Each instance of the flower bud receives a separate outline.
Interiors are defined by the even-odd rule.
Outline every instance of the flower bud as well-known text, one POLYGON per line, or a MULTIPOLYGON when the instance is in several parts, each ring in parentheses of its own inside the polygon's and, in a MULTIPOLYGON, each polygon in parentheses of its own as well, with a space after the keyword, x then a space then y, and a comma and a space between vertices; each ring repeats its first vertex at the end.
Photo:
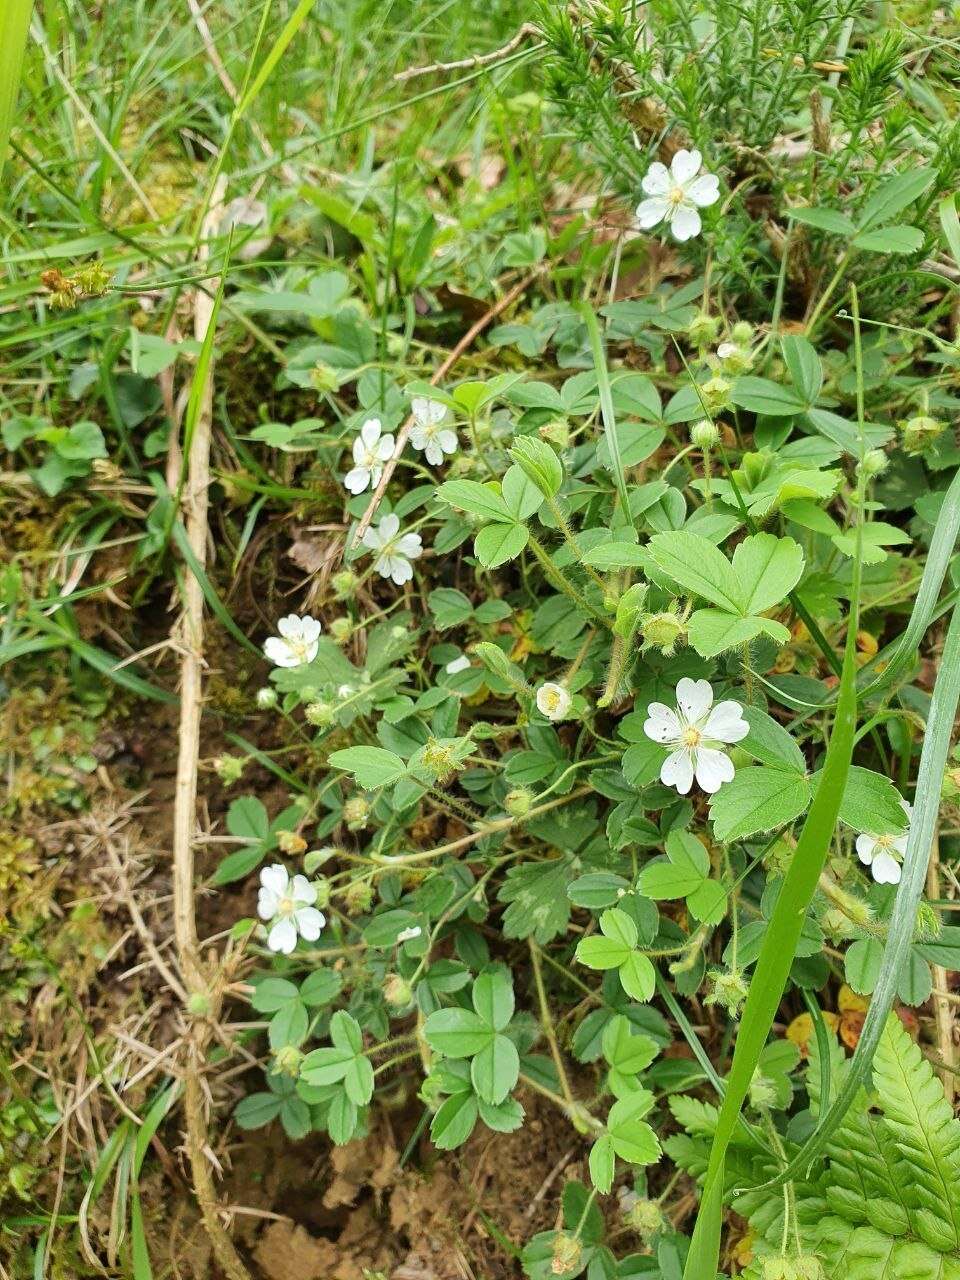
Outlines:
POLYGON ((460 769, 461 765, 456 756, 446 741, 430 737, 423 750, 422 757, 423 764, 435 775, 438 782, 446 781, 460 769))
POLYGON ((315 900, 314 905, 321 909, 329 905, 331 890, 330 881, 325 877, 318 877, 313 883, 315 890, 315 900))
POLYGON ((934 909, 927 902, 921 902, 918 907, 914 927, 914 941, 921 944, 933 942, 940 936, 942 927, 941 922, 934 909))
POLYGON ((634 1203, 625 1214, 625 1224, 630 1226, 641 1238, 645 1244, 649 1244, 653 1237, 666 1226, 666 1221, 659 1205, 654 1201, 642 1198, 636 1198, 634 1203))
POLYGON ((396 1009, 401 1009, 410 1005, 413 998, 413 992, 410 983, 395 973, 389 973, 385 978, 382 989, 384 998, 387 1004, 396 1009))
POLYGON ((214 763, 214 769, 219 779, 226 785, 232 785, 239 781, 242 776, 246 762, 244 758, 229 755, 217 758, 214 763))
POLYGON ((313 389, 319 392, 335 392, 339 390, 340 380, 336 371, 330 366, 322 362, 318 362, 310 371, 309 380, 313 389))
POLYGON ((701 385, 700 392, 706 407, 711 413, 715 414, 732 406, 731 396, 732 388, 732 383, 727 379, 718 375, 713 377, 701 385))
POLYGON ((208 992, 194 991, 189 996, 187 1002, 188 1011, 195 1017, 206 1017, 212 1012, 212 1002, 208 992))
POLYGON ((867 451, 858 468, 865 477, 869 479, 879 475, 888 467, 889 460, 885 452, 881 449, 872 449, 867 451))
POLYGON ((307 841, 296 832, 288 830, 281 830, 276 834, 277 845, 281 852, 295 857, 307 851, 307 841))
POLYGON ((516 818, 523 818, 528 814, 533 804, 534 797, 532 792, 527 787, 517 787, 508 792, 504 801, 504 806, 508 814, 516 818))
POLYGON ((362 795, 353 795, 347 799, 343 807, 343 816, 349 830, 354 831, 361 830, 367 825, 370 809, 367 801, 362 795))
POLYGON ((749 322, 743 321, 739 321, 733 325, 731 332, 731 337, 734 342, 741 346, 747 346, 753 341, 754 335, 754 327, 749 322))
POLYGON ((705 1000, 705 1004, 716 1004, 728 1010, 732 1017, 737 1018, 741 1006, 747 997, 748 987, 743 973, 739 970, 714 969, 707 974, 711 989, 705 1000))
POLYGON ((542 425, 538 430, 538 435, 545 441, 563 450, 569 447, 571 436, 569 423, 562 419, 556 419, 542 425))
POLYGON ((559 1232, 554 1242, 551 1266, 551 1274, 558 1276, 564 1276, 570 1272, 574 1272, 579 1268, 582 1256, 582 1247, 578 1238, 570 1232, 559 1232))
POLYGON ((347 913, 352 916, 362 914, 370 910, 373 900, 373 888, 367 881, 354 881, 347 887, 344 898, 347 913))
POLYGON ((264 710, 268 710, 277 706, 278 700, 278 694, 275 688, 269 686, 258 689, 256 696, 256 704, 259 709, 264 710))
POLYGON ((708 419, 704 419, 694 424, 690 430, 690 439, 694 445, 702 450, 713 449, 719 442, 720 436, 717 428, 713 422, 708 419))
POLYGON ((695 316, 688 328, 687 335, 691 344, 700 348, 710 346, 716 341, 720 327, 720 320, 706 312, 702 312, 695 316))
POLYGON ((284 1075, 295 1079, 299 1078, 300 1068, 304 1055, 298 1048, 292 1045, 285 1045, 276 1052, 273 1061, 273 1073, 280 1075, 284 1075))
POLYGON ((305 709, 304 715, 308 723, 316 727, 326 727, 333 723, 336 709, 331 703, 324 701, 310 702, 305 709))
POLYGON ((756 1069, 753 1075, 749 1090, 749 1097, 751 1105, 758 1110, 771 1108, 777 1101, 777 1091, 773 1082, 756 1069))
POLYGON ((907 453, 914 455, 918 455, 926 452, 943 432, 946 424, 928 415, 918 415, 899 423, 903 439, 903 446, 907 453))
POLYGON ((357 576, 351 569, 343 569, 334 574, 331 579, 331 584, 336 595, 339 598, 349 595, 353 591, 357 584, 357 576))
POLYGON ((642 617, 640 624, 640 633, 644 641, 643 648, 655 648, 666 657, 672 656, 678 643, 685 643, 687 634, 687 626, 677 613, 668 610, 663 612, 646 614, 642 617))
POLYGON ((349 639, 353 631, 353 625, 351 621, 348 617, 343 616, 335 619, 331 622, 328 629, 331 636, 339 643, 343 643, 349 639))

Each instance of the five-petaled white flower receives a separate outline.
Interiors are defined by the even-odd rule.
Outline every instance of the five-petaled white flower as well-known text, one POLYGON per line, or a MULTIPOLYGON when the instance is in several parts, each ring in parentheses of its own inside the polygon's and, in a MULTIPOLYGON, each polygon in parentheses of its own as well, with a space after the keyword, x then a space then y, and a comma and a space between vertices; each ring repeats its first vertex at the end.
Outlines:
POLYGON ((870 868, 873 878, 877 883, 898 884, 901 878, 901 865, 906 849, 909 833, 909 824, 912 819, 912 806, 901 798, 901 803, 907 818, 907 830, 900 833, 889 833, 881 835, 861 834, 856 838, 856 850, 859 860, 870 868))
POLYGON ((451 455, 456 451, 458 444, 456 431, 442 425, 447 413, 447 408, 444 404, 421 397, 412 399, 411 410, 415 422, 409 437, 411 445, 416 449, 424 452, 427 462, 433 465, 440 465, 444 460, 444 454, 451 455))
POLYGON ((279 635, 268 638, 263 647, 265 656, 277 666, 288 668, 300 666, 313 661, 318 651, 318 642, 321 631, 321 623, 310 616, 300 616, 293 614, 280 618, 277 624, 279 635))
POLYGON ((302 875, 290 876, 283 864, 274 864, 261 870, 258 900, 258 915, 266 922, 274 921, 268 932, 267 946, 272 951, 290 954, 295 948, 299 935, 311 943, 317 940, 325 923, 325 916, 313 905, 316 899, 316 888, 302 875))
POLYGON ((344 481, 345 487, 353 494, 360 494, 370 486, 375 487, 379 482, 383 472, 383 464, 393 455, 395 443, 393 434, 381 435, 382 425, 379 419, 371 418, 364 423, 353 445, 353 457, 355 465, 347 474, 344 481))
POLYGON ((569 691, 561 685, 553 682, 545 682, 537 688, 535 701, 538 709, 550 721, 560 721, 566 717, 570 709, 572 700, 569 691))
POLYGON ((664 785, 675 787, 679 794, 688 794, 695 779, 704 792, 713 793, 734 777, 734 765, 722 748, 723 744, 739 743, 749 732, 749 725, 743 717, 741 704, 727 699, 713 707, 713 691, 709 682, 684 677, 676 685, 677 711, 661 703, 648 704, 644 731, 649 738, 673 749, 661 766, 660 779, 664 785))
POLYGON ((706 207, 715 203, 719 198, 719 178, 711 173, 700 174, 702 159, 700 152, 682 149, 675 154, 669 170, 659 161, 652 163, 642 181, 642 188, 647 197, 637 207, 636 214, 640 227, 646 230, 668 220, 673 237, 679 241, 686 241, 700 233, 702 225, 698 207, 706 207))
POLYGON ((380 520, 378 530, 368 529, 363 536, 363 544, 377 553, 373 568, 383 577, 391 579, 398 586, 412 579, 413 569, 410 561, 422 555, 422 543, 420 535, 415 533, 401 534, 399 517, 391 513, 380 520))

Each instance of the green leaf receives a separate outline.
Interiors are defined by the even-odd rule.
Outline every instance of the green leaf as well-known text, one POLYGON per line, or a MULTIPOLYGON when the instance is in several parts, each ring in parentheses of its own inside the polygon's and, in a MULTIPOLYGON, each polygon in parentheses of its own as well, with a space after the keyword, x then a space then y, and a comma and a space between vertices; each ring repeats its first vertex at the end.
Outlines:
POLYGON ((490 1037, 488 1041, 472 1059, 471 1068, 471 1078, 474 1088, 481 1099, 493 1105, 501 1103, 514 1087, 518 1079, 520 1066, 517 1048, 510 1038, 500 1033, 490 1037))
POLYGON ((619 968, 632 954, 630 947, 613 939, 602 936, 592 935, 578 942, 575 954, 576 959, 590 969, 603 970, 619 968))
POLYGON ((751 412, 769 417, 794 416, 805 411, 808 405, 793 388, 787 388, 768 379, 752 376, 740 376, 734 382, 730 397, 736 405, 751 412))
POLYGON ((738 769, 733 779, 710 798, 710 812, 716 838, 728 843, 790 823, 803 812, 810 800, 811 783, 806 777, 793 771, 765 765, 738 769))
POLYGON ((227 831, 233 836, 252 841, 266 841, 270 833, 270 824, 267 811, 262 802, 256 796, 241 796, 231 802, 226 818, 227 831))
POLYGON ((839 818, 858 832, 879 835, 905 831, 908 825, 907 817, 902 807, 900 794, 892 782, 884 776, 860 766, 852 766, 849 771, 840 801, 839 818))
POLYGON ((544 441, 535 436, 517 436, 510 450, 510 456, 544 497, 551 498, 558 493, 563 482, 563 466, 555 451, 544 441))
POLYGON ((615 1152, 621 1158, 633 1164, 645 1165, 657 1162, 661 1153, 660 1145, 652 1128, 643 1118, 653 1106, 653 1096, 647 1089, 640 1089, 615 1102, 611 1108, 607 1120, 607 1131, 612 1139, 615 1152))
POLYGON ((514 995, 512 982, 505 968, 497 967, 483 972, 477 978, 473 986, 472 999, 475 1011, 488 1027, 501 1032, 511 1020, 514 1010, 514 995))
POLYGON ((730 563, 719 549, 705 538, 693 533, 679 531, 655 534, 650 540, 649 551, 656 565, 670 578, 685 590, 710 601, 724 612, 742 614, 741 593, 738 580, 730 563))
POLYGON ((501 485, 503 499, 512 520, 522 522, 534 514, 543 503, 543 494, 538 487, 524 472, 518 465, 514 464, 505 473, 501 485))
MULTIPOLYGON (((861 530, 862 548, 862 556, 864 564, 881 564, 887 557, 887 553, 884 549, 886 545, 903 544, 912 542, 910 535, 905 531, 881 521, 872 521, 863 525, 861 530)), ((850 558, 856 554, 857 539, 855 529, 845 533, 837 532, 832 535, 832 541, 839 551, 850 558)))
POLYGON ((471 1090, 468 1089, 448 1097, 438 1109, 432 1120, 430 1132, 433 1143, 439 1150, 452 1150, 467 1140, 475 1127, 478 1114, 477 1099, 471 1090))
POLYGON ((592 1184, 601 1194, 608 1194, 612 1187, 615 1168, 615 1156, 613 1140, 609 1133, 603 1133, 591 1147, 588 1159, 589 1170, 592 1184))
POLYGON ((449 1058, 471 1057, 489 1043, 493 1034, 489 1025, 475 1012, 458 1007, 436 1010, 427 1018, 424 1027, 424 1034, 430 1046, 449 1058))
POLYGON ((308 1029, 308 1013, 306 1007, 298 997, 288 1001, 282 1005, 270 1021, 268 1035, 270 1045, 275 1051, 288 1045, 299 1046, 305 1037, 308 1029))
POLYGON ((276 1118, 281 1109, 282 1099, 275 1093, 261 1092, 249 1095, 240 1101, 234 1111, 233 1117, 240 1128, 250 1130, 263 1127, 276 1118))
POLYGON ((773 607, 782 604, 802 576, 804 561, 802 549, 792 538, 775 536, 768 533, 758 533, 745 538, 734 551, 732 566, 738 580, 743 604, 742 612, 749 614, 760 614, 773 607))
POLYGON ((936 178, 936 171, 932 169, 912 169, 886 180, 863 206, 858 222, 858 234, 870 228, 881 226, 891 221, 899 213, 922 195, 936 178))
POLYGON ((796 390, 811 407, 820 395, 823 383, 823 374, 821 364, 815 349, 808 339, 799 335, 788 335, 781 338, 781 348, 787 368, 796 390))
POLYGON ((406 766, 403 760, 393 752, 378 747, 366 746, 359 746, 333 752, 328 758, 328 763, 336 768, 342 769, 354 775, 359 785, 365 790, 371 790, 394 783, 406 774, 406 766))
POLYGON ((909 225, 900 225, 860 232, 853 240, 854 246, 860 250, 885 254, 905 254, 917 252, 922 248, 925 238, 924 232, 920 228, 909 225))
POLYGON ((709 856, 702 843, 688 831, 674 830, 668 835, 665 843, 666 859, 654 859, 642 869, 639 880, 639 888, 642 895, 658 900, 669 900, 685 897, 699 887, 710 872, 709 856))
POLYGON ((694 612, 689 619, 688 632, 690 644, 701 657, 708 658, 715 657, 729 649, 742 646, 762 634, 768 634, 780 644, 786 643, 790 634, 787 628, 772 620, 754 617, 741 617, 719 610, 701 609, 694 612))
POLYGON ((434 623, 438 630, 444 630, 464 623, 474 615, 474 608, 467 596, 458 590, 450 588, 437 588, 429 593, 428 606, 434 618, 434 623))
POLYGON ((442 501, 461 510, 487 520, 513 523, 514 518, 510 510, 494 485, 467 480, 447 481, 438 488, 437 495, 442 501))
POLYGON ((621 984, 628 995, 643 1004, 653 997, 656 985, 656 973, 651 960, 640 952, 635 951, 630 953, 619 967, 619 976, 621 984))
POLYGON ((584 553, 585 562, 596 568, 604 571, 628 567, 644 567, 648 562, 650 557, 646 549, 630 543, 622 542, 609 542, 600 544, 584 553))
POLYGON ((474 551, 481 564, 486 568, 491 569, 517 557, 526 546, 529 538, 529 532, 524 524, 493 523, 486 526, 477 533, 474 543, 474 551))
POLYGON ((747 704, 742 707, 742 715, 750 727, 750 733, 738 745, 747 751, 762 763, 779 767, 805 774, 806 766, 804 755, 796 741, 786 729, 760 708, 747 704))
POLYGON ((635 1033, 629 1019, 620 1013, 610 1019, 603 1031, 601 1043, 603 1055, 609 1066, 623 1075, 634 1076, 648 1067, 659 1052, 656 1042, 646 1035, 635 1033))
POLYGON ((786 210, 787 215, 791 220, 803 223, 832 234, 851 236, 856 230, 851 220, 837 210, 824 207, 796 207, 786 210))

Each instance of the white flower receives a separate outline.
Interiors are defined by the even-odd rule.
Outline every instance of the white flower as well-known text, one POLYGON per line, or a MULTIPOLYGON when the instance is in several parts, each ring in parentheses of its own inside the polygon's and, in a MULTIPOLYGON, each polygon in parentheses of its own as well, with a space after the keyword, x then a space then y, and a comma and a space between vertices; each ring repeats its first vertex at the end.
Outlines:
POLYGON ((397 944, 402 943, 419 937, 423 929, 419 926, 413 926, 401 930, 397 937, 397 944))
POLYGON ((709 681, 681 678, 676 687, 677 711, 661 703, 648 704, 644 731, 650 739, 674 749, 661 766, 660 779, 664 785, 675 787, 679 794, 688 794, 695 779, 704 792, 715 793, 724 783, 733 780, 735 770, 732 762, 722 749, 722 744, 739 743, 749 732, 749 725, 743 717, 741 705, 735 701, 725 700, 712 707, 713 691, 709 681))
POLYGON ((716 175, 705 173, 699 176, 702 162, 701 152, 682 149, 674 155, 669 171, 661 162, 653 162, 642 181, 642 188, 648 198, 642 201, 635 210, 641 229, 649 229, 664 221, 669 221, 671 232, 677 241, 686 241, 700 233, 702 225, 698 207, 707 207, 719 200, 719 180, 716 175))
POLYGON ((309 663, 316 657, 318 650, 318 641, 321 631, 321 623, 310 616, 300 616, 293 614, 280 618, 277 624, 278 636, 270 637, 263 646, 265 656, 277 666, 290 668, 309 663))
POLYGON ((311 943, 317 940, 326 921, 324 914, 312 905, 316 898, 316 888, 302 875, 296 875, 291 879, 283 864, 275 864, 263 869, 260 874, 261 886, 258 897, 258 914, 264 922, 274 921, 268 933, 267 944, 271 951, 289 954, 294 951, 299 935, 311 943))
POLYGON ((912 819, 912 806, 901 798, 900 802, 907 817, 908 829, 904 833, 882 835, 862 834, 857 837, 856 844, 857 856, 862 863, 870 867, 872 876, 877 883, 898 884, 901 878, 901 865, 906 849, 909 833, 909 825, 912 819))
POLYGON ((368 529, 363 536, 363 544, 378 554, 374 562, 374 568, 382 577, 391 579, 398 586, 412 579, 413 571, 410 561, 422 555, 422 543, 420 535, 415 533, 400 534, 400 520, 394 513, 380 519, 378 530, 368 529))
POLYGON ((536 691, 536 705, 541 714, 551 721, 559 721, 565 718, 570 709, 572 700, 569 691, 561 685, 553 682, 544 682, 536 691))
POLYGON ((364 423, 353 445, 353 457, 355 465, 347 474, 344 481, 346 488, 353 494, 360 494, 369 487, 374 487, 379 483, 383 470, 383 464, 393 455, 395 443, 393 434, 381 435, 382 427, 380 420, 373 417, 364 423))
POLYGON ((455 430, 441 427, 448 410, 444 404, 421 397, 412 399, 411 409, 415 422, 409 436, 410 442, 415 449, 424 451, 427 462, 434 466, 443 463, 445 454, 454 454, 458 446, 458 438, 455 430))
POLYGON ((466 655, 462 655, 457 658, 447 663, 445 667, 446 674, 456 674, 462 671, 469 669, 471 665, 471 661, 466 655))
POLYGON ((716 355, 721 360, 727 359, 738 354, 740 349, 735 343, 727 341, 719 344, 716 355))

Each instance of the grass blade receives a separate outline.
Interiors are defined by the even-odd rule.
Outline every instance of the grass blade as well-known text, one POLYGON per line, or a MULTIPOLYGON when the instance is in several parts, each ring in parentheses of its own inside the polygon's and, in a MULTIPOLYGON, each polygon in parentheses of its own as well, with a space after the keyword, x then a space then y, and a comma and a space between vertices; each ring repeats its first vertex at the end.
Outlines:
POLYGON ((952 731, 960 697, 960 606, 954 609, 944 647, 940 669, 931 700, 918 773, 913 814, 904 859, 902 874, 883 952, 880 971, 856 1049, 833 1106, 823 1114, 819 1126, 788 1165, 766 1186, 773 1187, 806 1170, 838 1127, 860 1087, 868 1082, 873 1057, 894 998, 896 986, 913 942, 917 911, 924 889, 930 853, 938 819, 942 777, 950 749, 952 731))
POLYGON ((5 0, 0 9, 0 177, 3 170, 14 116, 32 7, 32 0, 5 0))
POLYGON ((632 527, 633 523, 630 510, 625 474, 616 427, 616 418, 613 404, 608 370, 599 325, 593 309, 586 302, 580 309, 587 329, 595 366, 605 438, 610 456, 612 469, 624 523, 632 527))

